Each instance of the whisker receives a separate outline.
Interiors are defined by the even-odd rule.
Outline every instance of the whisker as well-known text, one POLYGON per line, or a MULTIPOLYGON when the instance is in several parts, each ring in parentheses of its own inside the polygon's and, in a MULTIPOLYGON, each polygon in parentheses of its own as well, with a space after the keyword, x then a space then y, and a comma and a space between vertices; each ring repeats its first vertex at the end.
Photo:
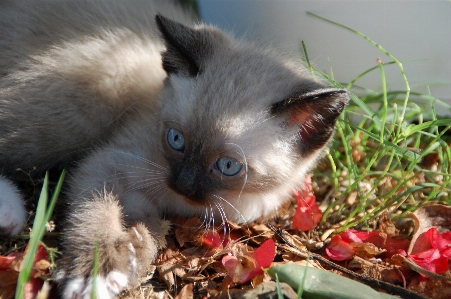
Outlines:
POLYGON ((168 192, 169 191, 166 186, 162 184, 163 185, 156 186, 155 188, 147 190, 144 195, 147 195, 146 198, 149 198, 150 194, 152 191, 152 195, 150 198, 151 201, 153 201, 158 197, 156 196, 160 196, 160 193, 163 192, 165 193, 160 197, 164 197, 168 192), (157 192, 154 192, 155 191, 157 192))
POLYGON ((130 188, 126 188, 124 191, 124 195, 125 194, 138 190, 143 189, 149 189, 145 191, 147 193, 154 190, 154 188, 158 187, 162 187, 162 184, 160 184, 165 182, 165 180, 163 179, 161 180, 149 182, 145 184, 137 185, 137 183, 134 183, 133 185, 133 189, 131 185, 130 188), (153 188, 148 188, 151 187, 153 188))
MULTIPOLYGON (((128 168, 132 168, 140 170, 144 170, 145 172, 160 173, 168 173, 169 171, 165 168, 158 168, 161 169, 161 170, 155 170, 143 167, 140 167, 128 164, 114 163, 110 163, 111 165, 124 166, 128 168)), ((152 166, 154 166, 153 164, 152 166)))
POLYGON ((217 195, 212 195, 216 198, 221 201, 226 203, 228 205, 235 211, 236 211, 238 215, 239 215, 242 220, 243 218, 243 224, 248 224, 248 222, 238 209, 237 209, 228 201, 222 197, 221 197, 217 195))
POLYGON ((208 207, 205 207, 205 211, 203 216, 203 220, 202 223, 204 223, 206 227, 206 224, 208 220, 208 207))
POLYGON ((146 162, 146 163, 162 170, 166 171, 168 170, 164 167, 156 163, 132 153, 119 150, 110 148, 106 148, 114 152, 120 153, 131 157, 140 161, 146 162))
POLYGON ((214 202, 215 205, 221 216, 222 224, 220 225, 223 225, 223 235, 224 235, 221 241, 222 245, 224 243, 226 239, 226 235, 228 234, 230 238, 230 226, 229 228, 227 217, 223 208, 221 204, 217 202, 214 202))
MULTIPOLYGON (((165 177, 163 176, 153 176, 155 177, 150 177, 144 178, 140 180, 134 180, 126 184, 129 186, 131 186, 146 182, 162 182, 166 181, 165 177)), ((142 176, 130 177, 126 176, 128 177, 124 177, 126 178, 142 178, 142 176)))

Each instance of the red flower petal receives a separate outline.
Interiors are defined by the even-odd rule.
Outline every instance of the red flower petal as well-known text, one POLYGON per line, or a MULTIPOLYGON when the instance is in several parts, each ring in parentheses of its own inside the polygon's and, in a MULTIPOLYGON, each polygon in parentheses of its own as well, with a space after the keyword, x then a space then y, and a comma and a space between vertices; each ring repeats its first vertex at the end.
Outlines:
POLYGON ((350 229, 345 231, 344 232, 339 234, 339 235, 342 239, 348 243, 354 242, 357 243, 363 243, 362 239, 356 234, 361 233, 363 233, 356 230, 350 229))
POLYGON ((427 236, 430 241, 432 246, 440 251, 441 254, 445 256, 449 259, 451 259, 451 232, 442 233, 440 234, 437 230, 436 228, 430 228, 426 233, 427 236))
POLYGON ((34 299, 36 298, 38 293, 41 289, 43 285, 43 280, 40 278, 36 278, 32 277, 25 285, 24 294, 24 299, 34 299))
POLYGON ((275 255, 275 244, 273 240, 269 239, 264 242, 256 249, 252 255, 256 262, 256 267, 259 272, 258 274, 264 273, 263 272, 263 268, 269 268, 274 259, 275 255))
POLYGON ((48 259, 49 255, 46 249, 40 244, 39 245, 35 255, 34 263, 36 263, 43 259, 48 259))
POLYGON ((334 260, 341 261, 351 259, 354 255, 355 252, 354 247, 349 244, 349 240, 346 240, 341 237, 343 237, 343 233, 337 235, 332 238, 330 243, 329 244, 326 248, 326 253, 329 257, 330 258, 334 260))
MULTIPOLYGON (((244 283, 250 280, 256 276, 263 273, 263 268, 268 268, 271 264, 274 259, 275 255, 275 244, 272 239, 268 239, 263 243, 252 253, 251 260, 256 261, 253 263, 248 263, 244 265, 240 262, 239 257, 234 256, 230 253, 222 258, 222 263, 226 269, 229 275, 235 283, 244 283)), ((249 255, 248 258, 249 261, 249 255)))
POLYGON ((383 255, 385 256, 383 257, 389 258, 396 254, 399 254, 403 256, 407 256, 407 251, 410 244, 410 240, 409 239, 401 238, 387 238, 383 247, 386 251, 383 255))
POLYGON ((413 255, 409 255, 408 258, 413 261, 418 265, 427 270, 434 273, 439 274, 449 269, 448 260, 445 256, 441 255, 439 249, 430 249, 413 255))
POLYGON ((7 256, 0 256, 0 270, 7 270, 12 261, 16 258, 16 255, 10 254, 7 256))
POLYGON ((229 242, 233 242, 241 238, 243 234, 241 234, 237 231, 231 230, 233 231, 227 232, 224 236, 224 233, 219 233, 215 230, 213 230, 203 234, 200 238, 200 244, 204 246, 209 247, 216 249, 222 249, 227 246, 229 242))
POLYGON ((318 223, 322 216, 322 212, 316 203, 316 198, 312 191, 311 178, 310 176, 307 176, 304 182, 303 189, 299 192, 295 191, 294 195, 297 201, 297 207, 296 212, 293 218, 292 227, 297 228, 302 231, 307 231, 312 229, 316 227, 318 223))
POLYGON ((379 232, 366 232, 354 231, 355 235, 364 243, 366 242, 371 243, 380 248, 383 248, 384 244, 386 240, 385 238, 381 236, 379 232))
POLYGON ((203 245, 217 249, 222 249, 223 247, 223 239, 219 234, 219 233, 214 230, 212 231, 210 231, 203 235, 202 234, 201 241, 202 245, 203 245))
POLYGON ((293 218, 292 225, 293 228, 297 228, 302 231, 308 231, 316 227, 318 223, 322 216, 322 212, 319 208, 315 202, 313 206, 307 207, 302 207, 298 205, 296 212, 293 218))

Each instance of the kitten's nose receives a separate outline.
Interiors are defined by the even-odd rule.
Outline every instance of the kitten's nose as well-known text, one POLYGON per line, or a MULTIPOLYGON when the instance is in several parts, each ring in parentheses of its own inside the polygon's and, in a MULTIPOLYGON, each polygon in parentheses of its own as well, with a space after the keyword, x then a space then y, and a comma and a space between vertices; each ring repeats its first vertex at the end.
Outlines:
POLYGON ((179 173, 176 180, 175 184, 176 190, 190 198, 194 195, 194 187, 193 189, 196 179, 196 173, 191 169, 186 168, 188 167, 184 167, 179 173))

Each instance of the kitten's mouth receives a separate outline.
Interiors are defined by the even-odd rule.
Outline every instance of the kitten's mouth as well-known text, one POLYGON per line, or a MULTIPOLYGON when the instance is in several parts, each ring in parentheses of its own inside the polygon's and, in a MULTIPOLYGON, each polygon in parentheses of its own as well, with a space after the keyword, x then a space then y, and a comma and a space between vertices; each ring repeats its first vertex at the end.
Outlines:
POLYGON ((187 197, 183 195, 181 195, 184 201, 190 205, 198 207, 204 205, 200 202, 195 200, 190 199, 187 197))
POLYGON ((193 207, 202 207, 204 206, 203 201, 191 199, 185 195, 180 193, 176 191, 171 188, 171 190, 177 194, 182 200, 185 203, 193 207))

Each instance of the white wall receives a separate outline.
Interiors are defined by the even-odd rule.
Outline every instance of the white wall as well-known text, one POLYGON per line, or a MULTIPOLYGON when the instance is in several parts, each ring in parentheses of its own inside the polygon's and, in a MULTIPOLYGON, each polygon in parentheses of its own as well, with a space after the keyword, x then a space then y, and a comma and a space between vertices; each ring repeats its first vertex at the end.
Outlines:
MULTIPOLYGON (((329 71, 331 66, 337 81, 348 82, 360 73, 376 65, 376 58, 381 57, 382 61, 389 62, 389 58, 363 39, 347 31, 307 15, 308 11, 358 30, 377 42, 403 63, 412 91, 427 93, 427 86, 430 87, 432 95, 451 103, 451 2, 442 0, 406 1, 399 0, 383 1, 353 0, 349 1, 337 0, 333 1, 279 0, 198 0, 203 20, 235 34, 250 39, 264 40, 276 47, 283 48, 290 52, 299 53, 300 40, 305 41, 311 62, 320 69, 329 71)), ((386 72, 390 90, 404 89, 405 85, 398 68, 394 66, 386 66, 386 72)), ((381 87, 380 75, 377 71, 359 81, 359 85, 374 89, 381 87)))

